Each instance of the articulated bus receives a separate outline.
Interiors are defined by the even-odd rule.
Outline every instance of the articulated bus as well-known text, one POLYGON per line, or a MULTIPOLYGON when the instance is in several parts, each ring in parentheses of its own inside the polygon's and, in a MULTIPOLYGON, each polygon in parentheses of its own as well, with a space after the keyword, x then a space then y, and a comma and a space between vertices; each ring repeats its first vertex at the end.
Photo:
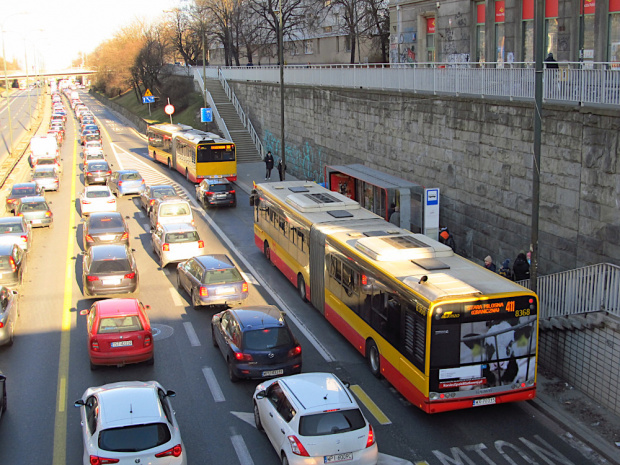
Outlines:
POLYGON ((365 357, 372 373, 378 377, 383 376, 410 402, 428 413, 433 413, 479 406, 531 399, 535 398, 538 330, 538 299, 535 293, 453 253, 452 249, 428 237, 399 228, 361 207, 354 201, 311 182, 292 181, 256 185, 251 197, 254 213, 255 244, 265 255, 298 288, 301 299, 310 301, 341 334, 365 357))
POLYGON ((215 134, 194 129, 190 126, 179 124, 157 124, 147 127, 148 150, 149 156, 155 160, 166 165, 171 169, 175 169, 185 176, 187 180, 197 183, 206 178, 225 178, 234 182, 237 178, 237 165, 235 144, 215 134))

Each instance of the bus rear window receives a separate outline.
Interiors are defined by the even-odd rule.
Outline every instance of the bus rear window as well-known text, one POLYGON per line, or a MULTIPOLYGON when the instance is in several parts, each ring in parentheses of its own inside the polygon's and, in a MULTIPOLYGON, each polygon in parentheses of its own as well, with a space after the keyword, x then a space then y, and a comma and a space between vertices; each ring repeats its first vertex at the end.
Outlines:
POLYGON ((197 162, 216 162, 235 161, 235 156, 234 145, 231 144, 226 146, 229 147, 229 150, 223 149, 215 149, 215 150, 210 147, 198 146, 197 151, 197 162))

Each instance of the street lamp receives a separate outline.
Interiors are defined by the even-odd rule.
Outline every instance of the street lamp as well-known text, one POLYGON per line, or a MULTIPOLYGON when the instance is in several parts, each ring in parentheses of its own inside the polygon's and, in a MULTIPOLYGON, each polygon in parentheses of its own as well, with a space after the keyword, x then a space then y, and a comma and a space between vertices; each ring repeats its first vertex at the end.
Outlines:
POLYGON ((282 4, 282 0, 278 0, 278 11, 273 13, 277 13, 279 18, 278 25, 278 47, 280 78, 280 99, 281 121, 281 150, 282 172, 282 180, 285 180, 286 167, 285 144, 284 115, 284 62, 283 39, 283 25, 282 4))

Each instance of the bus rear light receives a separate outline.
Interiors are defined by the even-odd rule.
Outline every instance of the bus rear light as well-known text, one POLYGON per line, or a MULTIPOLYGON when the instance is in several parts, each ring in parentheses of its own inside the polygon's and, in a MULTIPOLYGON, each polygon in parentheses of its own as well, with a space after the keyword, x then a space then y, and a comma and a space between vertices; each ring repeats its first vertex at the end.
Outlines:
POLYGON ((236 191, 233 189, 234 190, 230 190, 229 193, 231 194, 235 194, 236 191))

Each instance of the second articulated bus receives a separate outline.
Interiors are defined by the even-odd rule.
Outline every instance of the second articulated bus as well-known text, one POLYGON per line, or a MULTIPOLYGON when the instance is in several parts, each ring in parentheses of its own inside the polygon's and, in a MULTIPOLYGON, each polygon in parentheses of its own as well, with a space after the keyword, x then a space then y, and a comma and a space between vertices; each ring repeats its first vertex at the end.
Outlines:
POLYGON ((190 126, 179 124, 157 124, 147 127, 148 151, 150 157, 178 171, 185 176, 187 180, 198 183, 203 179, 224 178, 234 182, 237 177, 236 147, 234 143, 222 138, 215 134, 194 129, 190 126))
POLYGON ((310 182, 293 181, 257 185, 250 200, 254 204, 255 243, 298 289, 301 297, 309 300, 325 317, 367 359, 370 370, 377 376, 384 376, 406 399, 426 412, 431 413, 535 398, 538 322, 538 300, 536 294, 453 253, 450 248, 425 236, 402 229, 361 208, 357 202, 310 182))

